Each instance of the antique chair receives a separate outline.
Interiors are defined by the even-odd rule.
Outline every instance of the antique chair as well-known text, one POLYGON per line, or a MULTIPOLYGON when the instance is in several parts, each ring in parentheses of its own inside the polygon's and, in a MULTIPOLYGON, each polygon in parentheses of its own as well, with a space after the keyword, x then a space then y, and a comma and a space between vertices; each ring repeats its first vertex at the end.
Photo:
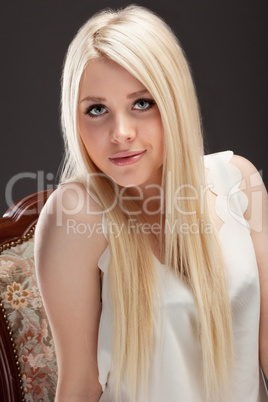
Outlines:
POLYGON ((50 329, 37 285, 33 251, 33 239, 35 226, 40 212, 47 199, 52 191, 43 191, 26 197, 14 204, 4 215, 0 220, 0 323, 1 327, 0 336, 0 401, 6 402, 29 401, 45 401, 50 402, 54 401, 57 378, 57 369, 54 345, 50 329))

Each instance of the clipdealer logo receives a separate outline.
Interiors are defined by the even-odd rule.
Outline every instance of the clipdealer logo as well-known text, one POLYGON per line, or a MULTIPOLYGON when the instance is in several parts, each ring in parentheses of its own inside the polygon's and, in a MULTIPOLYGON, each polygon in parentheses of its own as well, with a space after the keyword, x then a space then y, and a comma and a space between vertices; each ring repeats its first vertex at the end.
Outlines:
MULTIPOLYGON (((263 210, 262 171, 253 173, 247 182, 244 179, 231 187, 227 195, 227 220, 231 219, 235 223, 245 226, 256 232, 261 232, 263 227, 262 218, 263 210), (249 190, 250 198, 249 203, 243 190, 249 190), (245 221, 243 214, 247 210, 248 221, 245 221), (252 206, 250 212, 247 207, 248 203, 252 206)), ((213 184, 207 184, 206 186, 200 185, 198 189, 189 184, 183 184, 176 189, 173 197, 169 197, 169 204, 167 208, 168 213, 174 209, 181 215, 195 215, 196 211, 181 207, 194 200, 199 202, 201 214, 204 212, 205 205, 206 193, 209 189, 213 191, 213 184)), ((14 188, 19 181, 24 180, 33 180, 36 187, 36 192, 40 192, 44 190, 54 190, 55 186, 54 183, 55 177, 53 173, 41 171, 34 172, 21 172, 11 177, 6 185, 5 192, 5 198, 8 208, 17 200, 13 199, 14 188)), ((75 215, 85 207, 88 214, 98 214, 101 212, 93 212, 90 206, 91 202, 91 197, 87 196, 80 186, 73 186, 72 190, 76 193, 77 202, 73 209, 66 208, 63 201, 65 190, 63 185, 61 195, 57 200, 56 212, 58 226, 63 224, 63 215, 70 216, 74 219, 75 215)), ((145 199, 143 191, 139 186, 135 187, 138 193, 133 199, 135 201, 140 201, 142 206, 140 211, 130 212, 134 216, 144 212, 149 215, 151 214, 164 213, 164 189, 160 186, 152 184, 147 186, 149 188, 154 188, 156 194, 150 199, 145 199), (151 212, 148 206, 151 200, 154 200, 159 199, 159 209, 155 211, 151 212)), ((125 207, 125 201, 131 199, 127 192, 128 187, 120 188, 113 180, 102 173, 89 173, 87 177, 87 184, 90 188, 90 180, 97 175, 109 179, 114 187, 114 199, 109 207, 104 213, 113 209, 118 202, 123 212, 128 213, 125 207)), ((205 233, 211 229, 203 222, 199 222, 191 227, 184 223, 176 222, 175 228, 165 228, 165 230, 178 230, 182 233, 193 233, 201 230, 205 233)), ((149 231, 156 231, 159 229, 155 227, 146 228, 146 224, 139 228, 130 220, 129 226, 135 226, 135 230, 149 231)), ((37 205, 37 211, 40 213, 44 203, 40 198, 40 205, 37 205)), ((69 229, 76 227, 75 222, 69 221, 69 229)), ((113 228, 116 233, 120 233, 121 228, 113 228)), ((46 213, 54 213, 55 211, 47 209, 46 213)), ((82 225, 76 232, 82 231, 82 225)), ((29 210, 26 213, 32 214, 34 212, 29 210)), ((167 183, 170 177, 167 174, 167 183)))

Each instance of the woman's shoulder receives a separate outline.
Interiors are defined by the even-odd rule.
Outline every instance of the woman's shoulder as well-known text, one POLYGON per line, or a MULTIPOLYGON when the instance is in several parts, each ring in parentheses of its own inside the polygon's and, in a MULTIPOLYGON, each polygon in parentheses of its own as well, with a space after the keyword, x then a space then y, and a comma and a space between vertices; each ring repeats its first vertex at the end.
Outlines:
POLYGON ((78 222, 94 222, 97 220, 101 221, 103 211, 95 196, 89 192, 83 184, 77 181, 71 181, 60 184, 48 199, 40 214, 39 221, 48 220, 52 223, 53 221, 58 226, 68 222, 68 219, 74 219, 78 222))
POLYGON ((66 182, 60 183, 56 190, 53 192, 51 201, 58 203, 63 209, 65 211, 81 214, 93 215, 95 211, 95 213, 102 213, 102 209, 99 201, 94 193, 87 188, 83 183, 77 180, 72 180, 66 182))
POLYGON ((67 255, 69 259, 71 253, 76 259, 79 253, 80 258, 86 258, 96 265, 98 260, 107 246, 107 241, 104 235, 103 224, 103 215, 102 208, 94 198, 89 194, 84 185, 78 182, 68 182, 58 186, 49 198, 41 212, 37 225, 35 233, 35 246, 36 254, 40 256, 52 251, 57 254, 60 250, 63 258, 67 255))

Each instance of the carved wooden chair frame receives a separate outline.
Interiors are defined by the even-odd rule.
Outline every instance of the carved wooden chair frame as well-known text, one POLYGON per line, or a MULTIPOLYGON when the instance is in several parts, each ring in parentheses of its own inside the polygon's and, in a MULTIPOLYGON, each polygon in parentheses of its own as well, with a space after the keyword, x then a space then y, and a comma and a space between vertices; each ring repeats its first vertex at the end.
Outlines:
MULTIPOLYGON (((53 189, 32 194, 23 198, 11 206, 0 220, 0 254, 5 250, 27 241, 33 237, 35 228, 40 212, 46 201, 53 191, 53 189)), ((0 323, 1 327, 0 334, 0 400, 7 402, 25 402, 25 392, 23 387, 20 370, 21 370, 13 335, 2 301, 0 297, 0 323)))

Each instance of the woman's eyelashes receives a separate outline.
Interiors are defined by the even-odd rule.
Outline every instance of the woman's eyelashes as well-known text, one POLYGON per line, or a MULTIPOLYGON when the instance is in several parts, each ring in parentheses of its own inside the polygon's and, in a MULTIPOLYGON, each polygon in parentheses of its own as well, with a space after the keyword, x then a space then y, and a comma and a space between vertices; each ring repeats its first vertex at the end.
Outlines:
POLYGON ((107 113, 107 110, 105 106, 100 104, 94 104, 96 105, 92 105, 86 109, 85 114, 88 115, 93 118, 96 117, 103 115, 103 114, 107 113))
POLYGON ((146 111, 150 109, 155 105, 155 101, 152 99, 147 99, 141 98, 143 99, 139 99, 133 103, 133 109, 142 111, 146 111))
MULTIPOLYGON (((132 109, 135 110, 143 112, 147 111, 153 107, 156 103, 153 99, 146 99, 142 98, 135 101, 132 106, 132 109)), ((89 106, 84 113, 89 116, 89 117, 94 118, 101 116, 107 113, 108 112, 107 107, 101 104, 95 104, 90 106, 89 106)))

